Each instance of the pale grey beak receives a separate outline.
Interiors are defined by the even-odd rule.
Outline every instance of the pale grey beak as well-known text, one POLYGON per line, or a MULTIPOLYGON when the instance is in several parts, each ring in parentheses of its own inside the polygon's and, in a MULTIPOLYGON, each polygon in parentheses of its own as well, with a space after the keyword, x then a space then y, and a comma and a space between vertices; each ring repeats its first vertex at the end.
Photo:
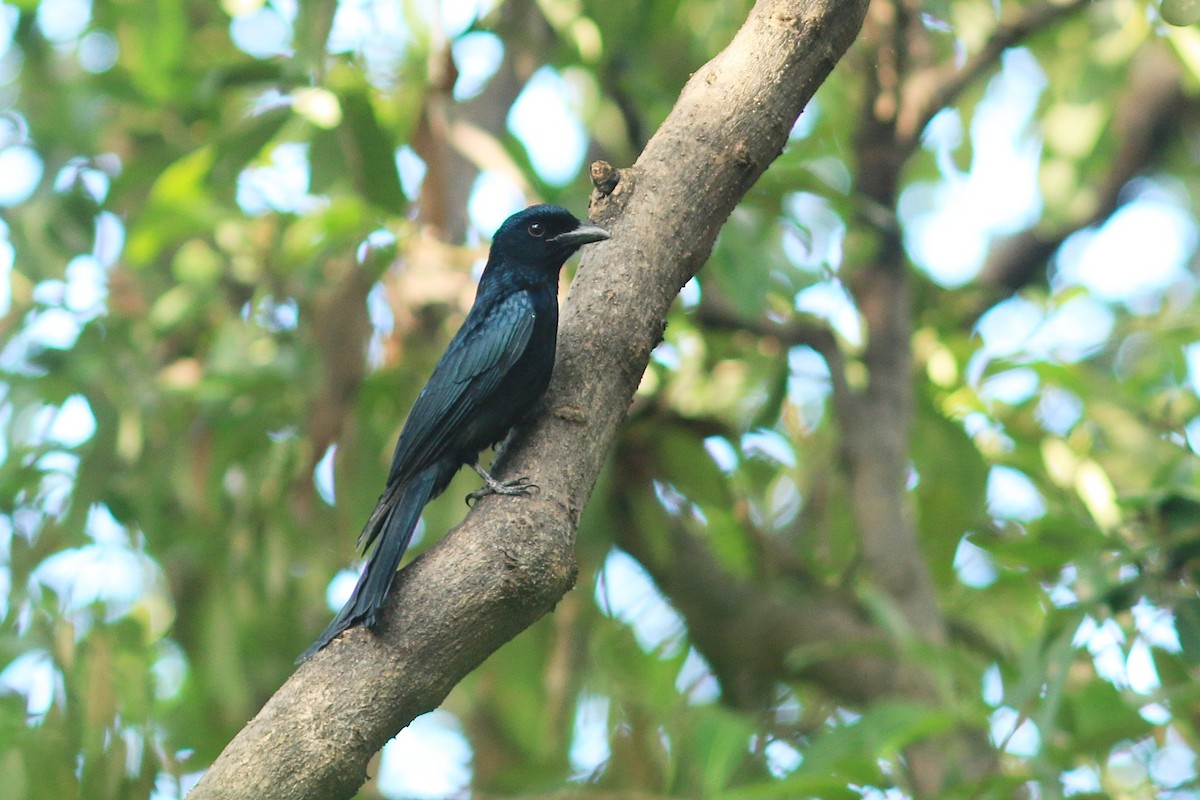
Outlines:
POLYGON ((573 230, 565 232, 549 239, 547 241, 556 245, 564 245, 570 247, 579 247, 585 244, 606 240, 610 238, 610 234, 604 228, 586 223, 583 223, 573 230))

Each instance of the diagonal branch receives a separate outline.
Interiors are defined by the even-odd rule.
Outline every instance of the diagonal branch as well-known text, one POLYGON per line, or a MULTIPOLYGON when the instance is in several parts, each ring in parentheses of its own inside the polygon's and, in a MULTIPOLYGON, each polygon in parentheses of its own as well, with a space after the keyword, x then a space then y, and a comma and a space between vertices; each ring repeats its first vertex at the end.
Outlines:
POLYGON ((702 326, 712 329, 737 330, 746 331, 760 337, 771 337, 787 347, 803 345, 810 347, 822 357, 829 370, 834 406, 847 406, 855 401, 846 377, 846 363, 836 336, 827 325, 802 315, 779 323, 770 319, 744 320, 723 299, 715 298, 710 292, 695 313, 695 320, 702 326))
POLYGON ((1047 0, 1041 3, 1023 8, 1000 22, 979 51, 970 57, 960 66, 939 66, 915 73, 906 83, 903 100, 897 122, 897 139, 908 152, 915 148, 925 127, 934 116, 954 102, 961 93, 995 65, 1005 50, 1018 44, 1025 39, 1089 5, 1092 0, 1047 0))
POLYGON ((435 707, 464 675, 557 603, 574 581, 573 539, 577 523, 679 288, 699 269, 710 252, 718 230, 741 197, 782 150, 795 118, 859 32, 867 0, 760 0, 730 46, 692 76, 672 112, 632 168, 623 171, 611 194, 594 194, 593 215, 612 232, 612 239, 585 256, 564 309, 555 374, 541 415, 505 451, 510 474, 529 475, 543 490, 534 499, 484 498, 459 527, 398 577, 377 636, 356 628, 301 666, 218 758, 189 796, 194 800, 217 798, 334 798, 351 796, 362 783, 370 756, 418 714, 435 707))
POLYGON ((1116 148, 1107 173, 1099 182, 1093 211, 1072 223, 1051 231, 1035 226, 1005 239, 992 248, 977 280, 980 285, 1001 290, 1005 297, 1043 276, 1049 259, 1069 236, 1084 228, 1101 224, 1131 198, 1124 190, 1129 182, 1155 165, 1164 155, 1163 141, 1175 122, 1189 109, 1198 106, 1194 100, 1189 101, 1184 93, 1179 62, 1159 49, 1153 48, 1143 51, 1135 60, 1129 85, 1122 94, 1114 115, 1114 133, 1116 148))
MULTIPOLYGON (((799 678, 814 681, 843 703, 862 704, 897 690, 897 673, 892 646, 884 633, 867 619, 850 592, 793 574, 788 582, 743 580, 727 571, 703 541, 670 521, 658 530, 639 529, 628 506, 636 481, 626 480, 616 499, 617 513, 628 518, 617 529, 615 543, 636 559, 685 619, 690 641, 706 659, 720 682, 724 701, 734 707, 760 711, 772 701, 779 683, 799 678)), ((622 458, 624 477, 636 475, 645 459, 622 458)))
POLYGON ((694 314, 695 321, 703 327, 720 330, 746 331, 760 337, 772 337, 787 347, 806 345, 821 353, 836 345, 836 339, 828 326, 815 319, 802 316, 779 322, 767 319, 746 320, 739 316, 727 302, 721 299, 713 300, 711 295, 706 297, 694 314))

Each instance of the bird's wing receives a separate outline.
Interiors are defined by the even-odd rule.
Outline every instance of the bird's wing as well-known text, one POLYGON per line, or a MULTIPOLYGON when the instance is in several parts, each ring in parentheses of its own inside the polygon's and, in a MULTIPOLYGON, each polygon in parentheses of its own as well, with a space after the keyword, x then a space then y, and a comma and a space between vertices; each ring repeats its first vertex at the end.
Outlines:
POLYGON ((499 383, 526 350, 534 328, 536 316, 533 300, 527 292, 519 291, 506 297, 475 320, 469 319, 451 342, 426 385, 414 403, 398 441, 388 481, 389 485, 424 468, 448 453, 458 444, 454 439, 464 422, 488 402, 499 383))

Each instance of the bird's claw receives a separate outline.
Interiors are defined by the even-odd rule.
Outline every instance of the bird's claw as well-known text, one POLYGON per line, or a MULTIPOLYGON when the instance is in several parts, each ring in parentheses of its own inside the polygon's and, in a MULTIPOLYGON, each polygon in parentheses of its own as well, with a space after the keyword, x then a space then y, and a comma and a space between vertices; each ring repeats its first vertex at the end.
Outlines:
POLYGON ((484 485, 468 494, 465 499, 468 507, 483 497, 494 494, 509 496, 524 496, 538 492, 541 489, 526 476, 506 481, 499 481, 477 466, 476 470, 484 481, 484 485))

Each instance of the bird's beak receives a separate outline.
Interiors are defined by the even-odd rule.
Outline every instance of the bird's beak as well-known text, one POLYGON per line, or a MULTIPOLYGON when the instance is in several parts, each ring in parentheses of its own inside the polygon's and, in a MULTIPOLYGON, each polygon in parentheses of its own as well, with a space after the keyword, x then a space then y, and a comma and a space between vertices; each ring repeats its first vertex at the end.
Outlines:
POLYGON ((565 245, 571 247, 577 247, 590 243, 606 240, 610 238, 609 232, 599 226, 583 223, 573 230, 565 232, 547 240, 555 245, 565 245))

